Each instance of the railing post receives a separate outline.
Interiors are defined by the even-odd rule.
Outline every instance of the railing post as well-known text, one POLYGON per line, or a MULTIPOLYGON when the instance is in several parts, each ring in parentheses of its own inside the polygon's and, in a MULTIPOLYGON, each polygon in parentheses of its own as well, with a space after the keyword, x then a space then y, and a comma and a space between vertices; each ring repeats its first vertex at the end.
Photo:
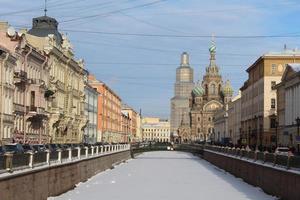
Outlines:
POLYGON ((287 169, 290 169, 290 163, 291 155, 289 154, 287 158, 287 167, 286 165, 287 169))
POLYGON ((13 168, 12 159, 13 161, 13 154, 9 152, 8 152, 4 154, 5 158, 5 169, 10 172, 14 171, 12 170, 13 168))
POLYGON ((85 152, 87 158, 88 156, 88 147, 85 147, 85 152))
POLYGON ((60 149, 56 150, 58 151, 58 162, 61 163, 62 163, 62 154, 61 156, 62 150, 60 149))
POLYGON ((29 167, 32 168, 33 168, 33 155, 34 153, 33 152, 29 152, 29 167))
POLYGON ((79 147, 81 146, 77 147, 78 153, 77 158, 80 159, 81 155, 81 147, 79 147))
POLYGON ((91 146, 91 151, 92 151, 91 155, 93 156, 94 154, 94 146, 91 146))
POLYGON ((72 149, 70 148, 68 148, 68 158, 70 162, 72 159, 72 149))
POLYGON ((100 149, 100 154, 103 154, 103 146, 101 146, 100 149))
POLYGON ((99 146, 96 146, 96 153, 98 156, 99 152, 99 146))
POLYGON ((277 154, 275 153, 273 153, 273 166, 275 166, 277 161, 277 154))
POLYGON ((50 165, 50 150, 47 149, 46 152, 46 164, 49 165, 50 165))

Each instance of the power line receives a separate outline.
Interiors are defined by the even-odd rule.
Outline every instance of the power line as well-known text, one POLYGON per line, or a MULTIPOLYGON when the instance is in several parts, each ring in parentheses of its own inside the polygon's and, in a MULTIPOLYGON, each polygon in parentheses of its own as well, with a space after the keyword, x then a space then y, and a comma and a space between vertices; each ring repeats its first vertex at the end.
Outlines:
MULTIPOLYGON (((157 34, 137 33, 131 33, 111 32, 99 31, 87 30, 83 30, 67 29, 63 29, 62 31, 78 33, 85 33, 96 34, 111 35, 126 36, 130 36, 149 37, 153 37, 172 38, 211 38, 211 35, 182 35, 176 34, 178 35, 172 34, 157 34)), ((250 39, 269 38, 296 38, 300 37, 300 33, 298 33, 294 35, 287 35, 289 34, 281 35, 217 35, 213 36, 216 38, 223 39, 250 39)))
POLYGON ((154 5, 162 2, 166 1, 168 0, 157 0, 152 2, 139 5, 126 8, 116 10, 105 13, 97 14, 81 17, 73 18, 74 19, 64 20, 59 23, 64 23, 68 22, 77 21, 79 20, 93 18, 102 16, 103 17, 107 16, 124 11, 126 11, 134 9, 146 7, 154 5))

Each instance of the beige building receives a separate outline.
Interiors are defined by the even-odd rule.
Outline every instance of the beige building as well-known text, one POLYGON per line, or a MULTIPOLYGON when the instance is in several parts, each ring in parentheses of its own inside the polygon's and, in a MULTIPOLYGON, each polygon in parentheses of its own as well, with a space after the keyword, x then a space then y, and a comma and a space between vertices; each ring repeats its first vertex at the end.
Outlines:
POLYGON ((147 141, 164 142, 170 142, 170 122, 167 120, 163 120, 159 118, 158 118, 147 117, 142 119, 142 125, 143 137, 143 141, 147 141))
POLYGON ((43 51, 48 58, 48 62, 50 69, 50 82, 45 94, 47 101, 47 111, 49 118, 48 128, 50 136, 49 141, 51 143, 77 143, 82 142, 84 129, 87 123, 87 120, 84 111, 84 97, 84 80, 86 80, 87 73, 82 60, 75 60, 71 44, 66 36, 58 32, 58 22, 53 18, 47 16, 43 16, 33 19, 33 27, 25 35, 28 42, 38 50, 43 51))
MULTIPOLYGON (((278 135, 279 145, 290 146, 297 147, 300 141, 300 138, 297 139, 300 133, 298 131, 300 124, 300 63, 293 63, 292 64, 288 64, 282 77, 281 82, 274 87, 277 89, 277 97, 278 101, 277 108, 278 130, 278 135), (298 118, 298 124, 296 123, 298 118)), ((299 151, 298 147, 297 150, 299 151)))
POLYGON ((248 75, 248 79, 241 88, 242 97, 241 98, 241 122, 242 144, 254 146, 260 144, 264 146, 274 146, 276 142, 276 105, 277 101, 276 92, 272 87, 280 82, 287 63, 295 63, 300 61, 300 52, 287 50, 277 53, 269 53, 263 55, 259 58, 247 69, 248 75))
POLYGON ((7 30, 8 26, 7 23, 1 23, 0 26, 0 99, 1 97, 0 104, 0 145, 6 142, 11 142, 12 140, 14 129, 14 109, 13 111, 14 91, 15 87, 14 82, 14 72, 16 64, 17 59, 14 55, 14 53, 10 47, 16 46, 16 42, 11 42, 12 39, 7 36, 7 30))
POLYGON ((241 93, 239 90, 239 94, 237 96, 233 97, 231 101, 228 104, 228 129, 229 137, 231 141, 234 145, 242 143, 241 142, 240 138, 241 130, 241 93))

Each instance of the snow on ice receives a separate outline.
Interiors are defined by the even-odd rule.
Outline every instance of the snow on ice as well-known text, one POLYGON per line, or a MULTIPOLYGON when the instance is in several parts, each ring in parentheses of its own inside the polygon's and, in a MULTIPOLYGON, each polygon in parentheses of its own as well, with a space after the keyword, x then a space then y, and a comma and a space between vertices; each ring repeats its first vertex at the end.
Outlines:
POLYGON ((98 200, 102 199, 109 200, 181 200, 189 199, 206 200, 264 200, 271 200, 276 198, 266 194, 258 188, 256 188, 229 174, 205 161, 188 153, 169 151, 164 152, 149 152, 142 154, 135 159, 129 161, 125 164, 120 165, 111 170, 108 170, 93 177, 89 181, 79 184, 75 189, 57 197, 48 198, 48 200, 98 200))

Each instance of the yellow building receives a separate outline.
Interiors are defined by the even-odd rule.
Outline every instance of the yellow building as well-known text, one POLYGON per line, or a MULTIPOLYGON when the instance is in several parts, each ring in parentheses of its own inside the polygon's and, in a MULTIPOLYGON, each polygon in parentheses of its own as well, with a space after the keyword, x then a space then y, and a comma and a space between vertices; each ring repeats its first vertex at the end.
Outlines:
POLYGON ((43 51, 48 57, 48 64, 50 68, 50 81, 49 88, 45 91, 45 96, 47 100, 47 109, 49 120, 48 127, 50 136, 49 143, 77 143, 82 142, 83 132, 87 122, 86 116, 84 114, 84 87, 87 74, 82 60, 76 61, 73 53, 72 46, 66 36, 58 32, 58 22, 53 18, 47 16, 43 16, 33 19, 33 27, 25 35, 28 42, 36 48, 43 51))
POLYGON ((247 69, 248 75, 248 79, 241 88, 242 97, 241 98, 241 122, 242 144, 246 145, 248 144, 252 146, 260 145, 267 146, 275 146, 276 142, 276 132, 278 124, 276 118, 277 113, 276 108, 277 101, 276 92, 272 86, 273 86, 281 82, 281 78, 288 63, 300 62, 300 51, 294 51, 284 50, 286 51, 275 53, 275 52, 262 55, 247 69))
POLYGON ((163 120, 159 118, 152 118, 148 117, 142 119, 142 129, 143 141, 147 141, 164 142, 170 142, 170 122, 167 120, 163 120))

